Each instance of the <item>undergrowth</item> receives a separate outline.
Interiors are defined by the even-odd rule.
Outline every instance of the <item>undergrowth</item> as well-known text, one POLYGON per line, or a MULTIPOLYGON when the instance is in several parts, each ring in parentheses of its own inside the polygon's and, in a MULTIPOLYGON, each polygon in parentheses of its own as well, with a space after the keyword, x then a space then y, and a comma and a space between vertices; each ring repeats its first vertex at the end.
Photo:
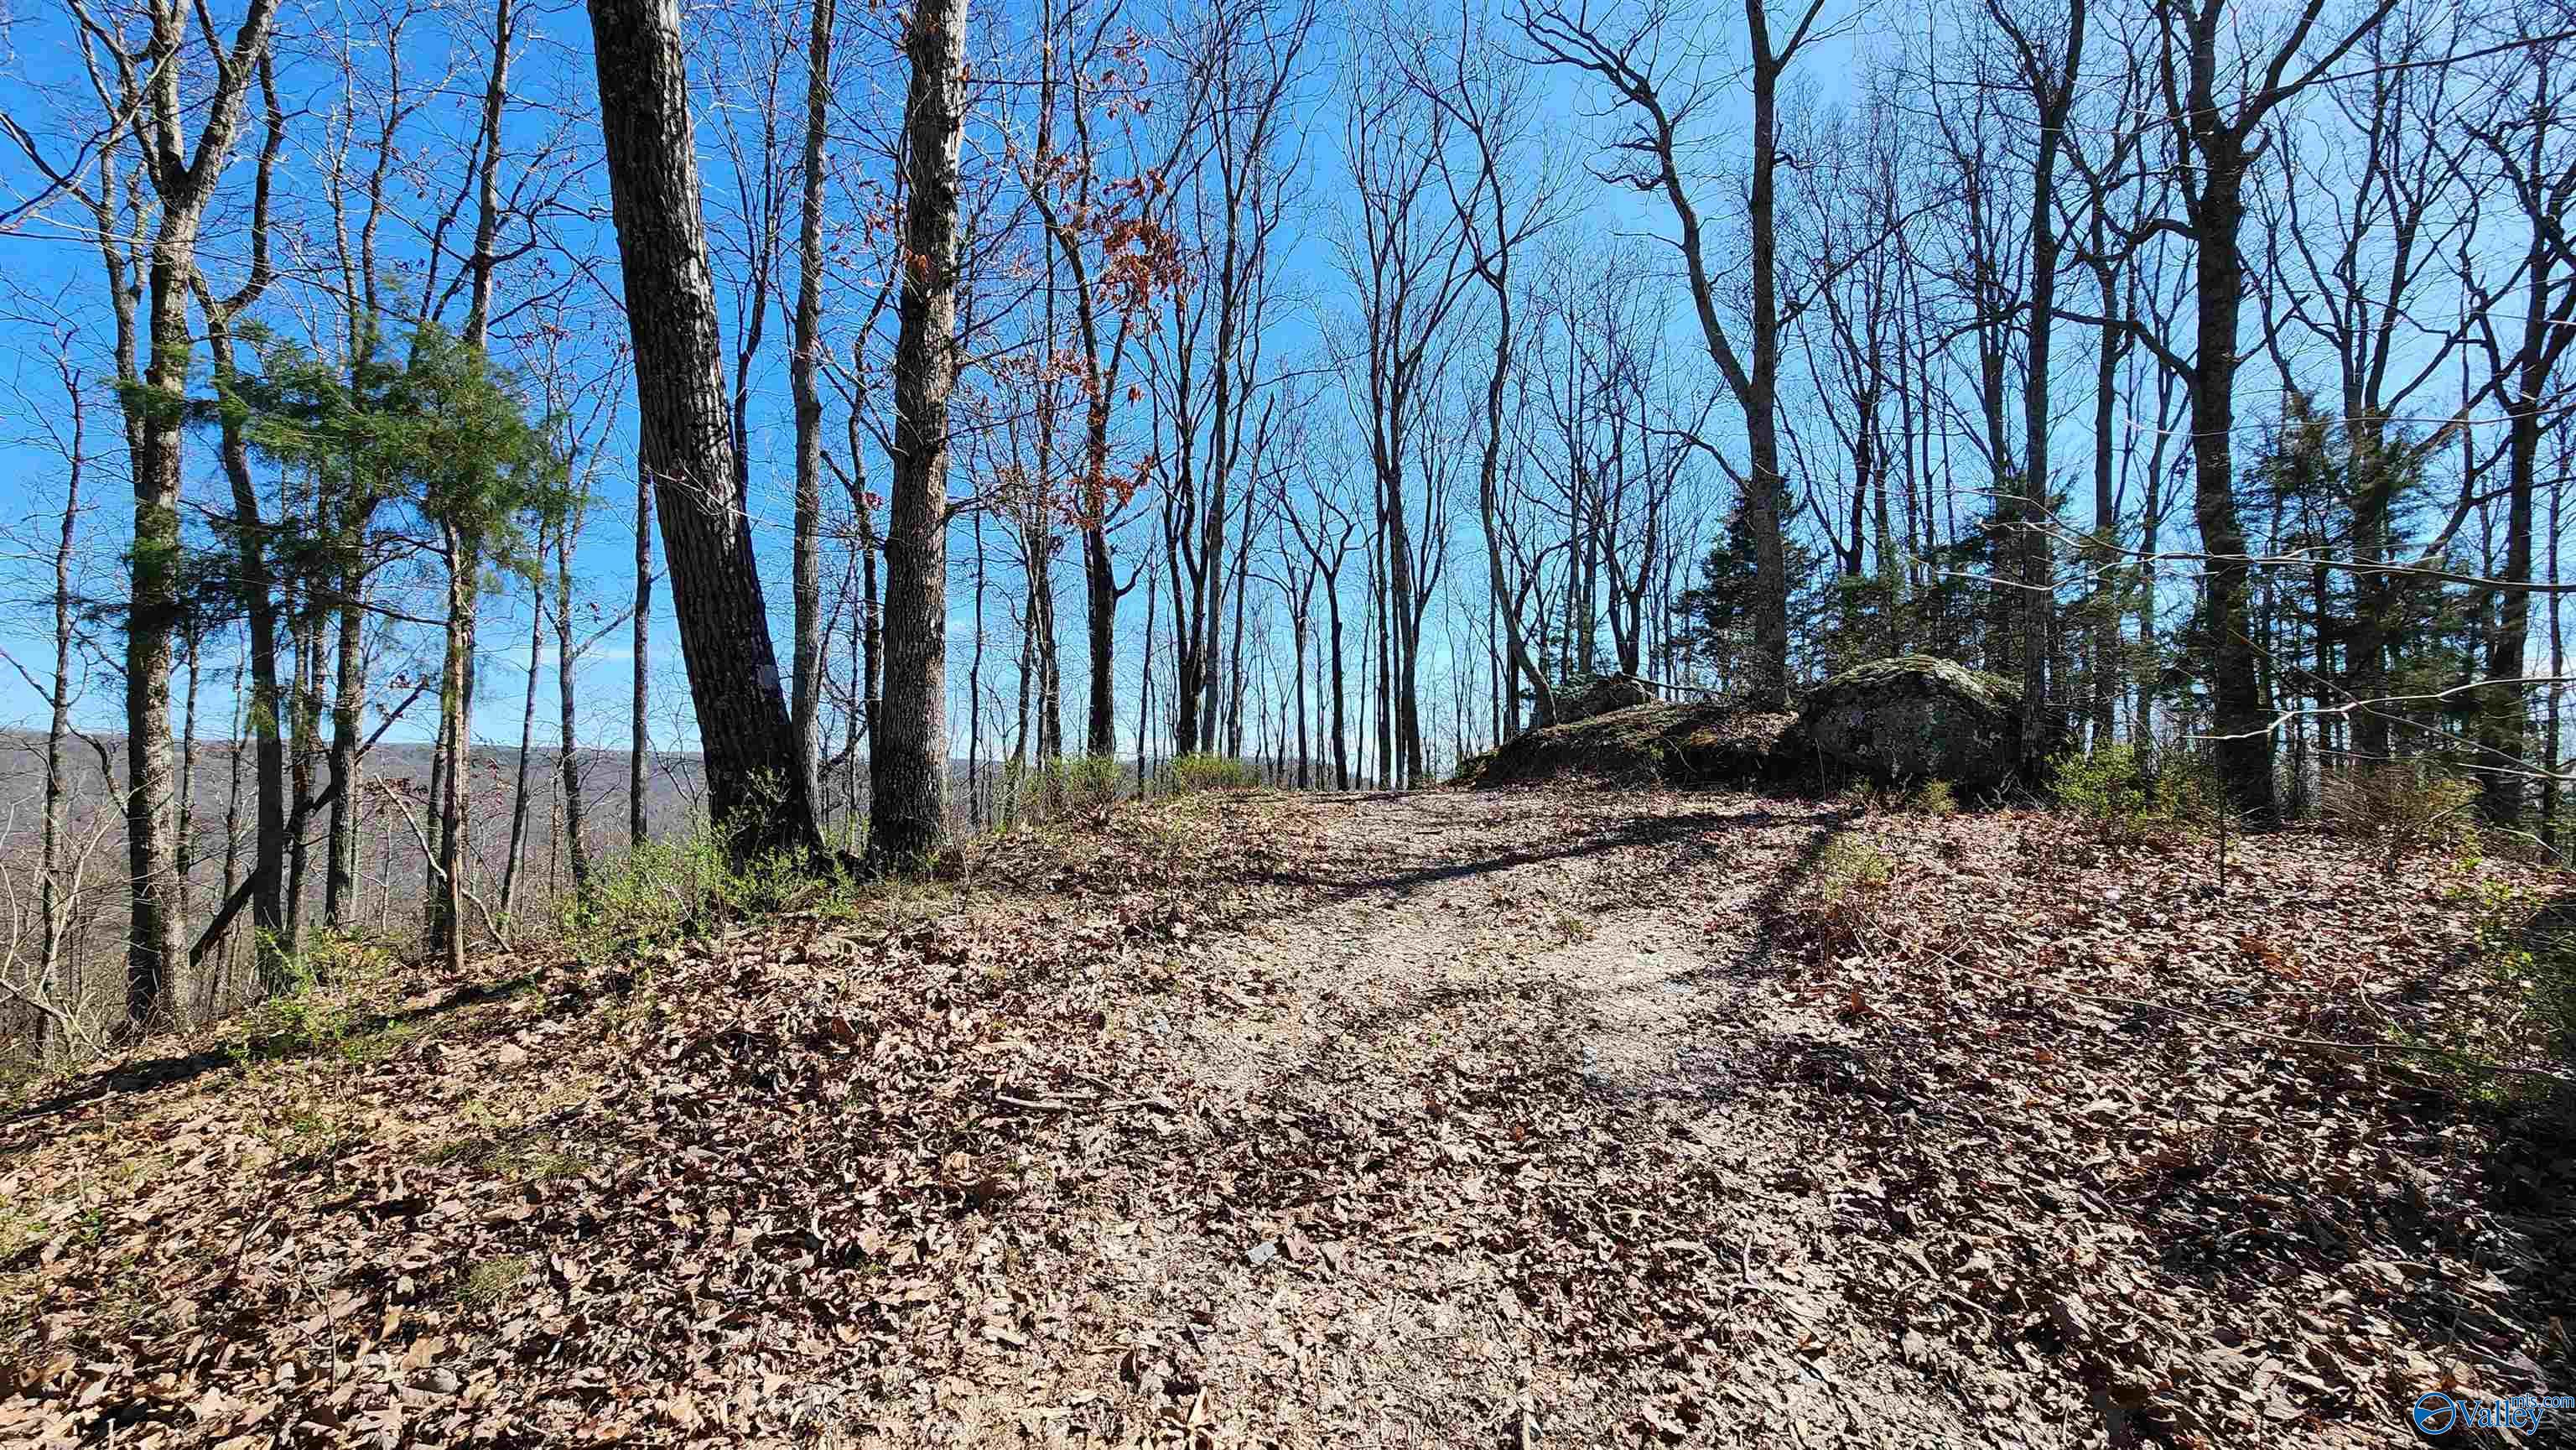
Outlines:
POLYGON ((2409 856, 2466 845, 2474 829, 2471 813, 2479 794, 2475 783, 2446 773, 2433 763, 2406 761, 2368 764, 2349 770, 2328 770, 2318 795, 2320 820, 2328 833, 2371 849, 2379 858, 2383 874, 2392 876, 2409 856))
POLYGON ((562 936, 577 958, 595 962, 631 956, 702 935, 720 923, 791 909, 817 909, 827 915, 847 914, 858 898, 858 884, 837 869, 815 870, 810 861, 795 853, 778 853, 736 867, 716 833, 704 829, 687 837, 643 842, 612 866, 594 872, 585 890, 567 899, 561 907, 562 936))
POLYGON ((1831 952, 1844 952, 1861 948, 1877 902, 1894 878, 1894 859, 1870 837, 1851 831, 1836 831, 1818 851, 1802 900, 1793 901, 1785 917, 1792 935, 1810 935, 1831 952))
POLYGON ((1183 754, 1171 761, 1164 775, 1165 786, 1172 794, 1187 795, 1205 792, 1258 789, 1264 784, 1256 767, 1241 759, 1206 753, 1183 754))
POLYGON ((383 1022, 376 1013, 403 965, 395 946, 382 939, 326 932, 282 962, 284 987, 225 1023, 218 1036, 224 1051, 239 1062, 334 1056, 352 1062, 376 1061, 388 1055, 415 1033, 408 1024, 383 1022))
POLYGON ((2469 962, 2502 988, 2507 1006, 2503 1012, 2460 1017, 2439 1025, 2434 1034, 2392 1032, 2395 1041, 2418 1052, 2468 1095, 2497 1105, 2526 1105, 2569 1094, 2548 1079, 2500 1069, 2542 1063, 2561 1070, 2576 1056, 2576 915, 2521 884, 2481 876, 2476 854, 2459 857, 2447 896, 2468 918, 2475 934, 2469 962))
POLYGON ((1835 834, 1820 852, 1815 869, 1817 898, 1828 905, 1838 906, 1887 884, 1893 877, 1893 860, 1873 840, 1847 832, 1835 834))
POLYGON ((2084 823, 2096 837, 2110 844, 2146 844, 2170 841, 2205 829, 2216 821, 2222 798, 2204 764, 2195 756, 2171 748, 2149 756, 2124 743, 2061 756, 2052 767, 2050 785, 2058 805, 2084 823))
POLYGON ((1021 823, 1076 818, 1104 821, 1124 793, 1127 767, 1117 756, 1103 753, 1043 760, 1032 766, 1007 766, 997 804, 998 826, 1007 829, 1021 823))

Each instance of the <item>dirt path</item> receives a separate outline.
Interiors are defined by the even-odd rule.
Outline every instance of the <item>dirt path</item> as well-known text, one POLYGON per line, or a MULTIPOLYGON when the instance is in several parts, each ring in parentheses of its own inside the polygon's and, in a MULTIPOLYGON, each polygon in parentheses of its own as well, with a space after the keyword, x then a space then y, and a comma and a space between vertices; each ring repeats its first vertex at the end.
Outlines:
POLYGON ((1836 1248, 1834 1215, 1808 1174, 1817 1132, 1755 1090, 1766 1068, 1746 1043, 1807 1043, 1829 1052, 1840 1035, 1824 1016, 1778 1006, 1752 907, 1815 853, 1838 819, 1822 807, 1708 798, 1440 793, 1318 803, 1321 904, 1198 944, 1177 972, 1223 960, 1234 983, 1170 1025, 1171 1085, 1194 1119, 1178 1154, 1205 1182, 1174 1184, 1162 1157, 1104 1178, 1090 1204, 1113 1233, 1068 1264, 1119 1354, 1051 1427, 1066 1442, 1122 1437, 1145 1417, 1210 1442, 1325 1445, 1596 1444, 1692 1440, 1787 1445, 2077 1445, 2101 1433, 2078 1388, 2035 1384, 2025 1365, 1961 1365, 1917 1335, 1911 1344, 1873 1332, 1843 1293, 1857 1262, 1836 1248))

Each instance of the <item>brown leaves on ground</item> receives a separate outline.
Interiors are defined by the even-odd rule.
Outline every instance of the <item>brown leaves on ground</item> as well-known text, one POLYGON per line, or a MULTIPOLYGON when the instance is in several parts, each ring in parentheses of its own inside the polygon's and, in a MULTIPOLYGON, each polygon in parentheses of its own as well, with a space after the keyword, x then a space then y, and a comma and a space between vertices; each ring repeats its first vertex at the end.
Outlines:
POLYGON ((0 1441, 415 1444, 783 1435, 858 1425, 925 1360, 945 1362, 963 1341, 1016 1340, 1031 1219, 1014 1210, 1105 1150, 1118 1118, 1170 1113, 1151 1091, 1108 1087, 1133 1070, 1124 1045, 1163 1026, 1179 986, 1157 968, 1174 941, 1265 904, 1283 838, 1257 810, 1211 802, 1125 818, 1105 836, 1005 840, 990 891, 904 893, 855 923, 775 920, 645 960, 605 965, 491 963, 509 989, 450 983, 455 998, 493 997, 374 1062, 227 1063, 211 1052, 146 1071, 72 1086, 0 1127, 0 1266, 10 1310, 0 1441))
MULTIPOLYGON (((1782 985, 1816 1003, 1867 1001, 1867 1016, 1844 1013, 1848 1051, 1795 1046, 1776 1061, 1782 1075, 1830 1074, 1850 1150, 1818 1168, 1853 1181, 1852 1211, 1894 1229, 1858 1284, 1895 1284, 1913 1253, 1949 1270, 1976 1308, 1932 1309, 1926 1329, 1987 1335, 1997 1307, 2023 1320, 2120 1429, 2181 1444, 2408 1444, 2401 1407, 2436 1387, 2480 1397, 2543 1393, 2572 1380, 2563 1306, 2576 1302, 2576 1193, 2565 1101, 2480 1106, 2400 1041, 2505 1050, 2522 1005, 2481 963, 2472 901, 2482 885, 2530 874, 2494 865, 2430 863, 2392 881, 2349 848, 2296 831, 2237 842, 2222 890, 2206 842, 2187 850, 2106 848, 2052 817, 2033 812, 1974 818, 1873 817, 1843 827, 1895 859, 1888 883, 1861 903, 1857 945, 1815 957, 1782 985)), ((1852 916, 1807 904, 1792 921, 1852 916)))
POLYGON ((2284 1041, 2381 1041, 2497 1006, 2439 872, 2391 882, 2305 836, 2243 842, 2223 895, 2191 855, 2100 849, 2036 813, 1921 820, 1736 796, 1448 793, 1360 800, 1233 799, 1121 814, 1100 834, 1013 837, 977 888, 906 888, 847 920, 791 916, 635 962, 501 962, 412 1003, 416 1032, 377 1054, 247 1066, 181 1056, 74 1083, 0 1126, 0 1440, 71 1444, 1004 1443, 1996 1444, 2401 1444, 2403 1403, 2434 1386, 2510 1394, 2567 1385, 2567 1159, 2527 1127, 2395 1062, 2284 1041))

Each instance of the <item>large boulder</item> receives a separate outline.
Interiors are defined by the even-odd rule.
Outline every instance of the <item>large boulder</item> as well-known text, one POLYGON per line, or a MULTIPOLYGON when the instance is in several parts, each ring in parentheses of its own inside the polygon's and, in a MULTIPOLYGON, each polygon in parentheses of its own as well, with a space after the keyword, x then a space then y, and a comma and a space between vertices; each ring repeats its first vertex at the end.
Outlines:
POLYGON ((1806 757, 1777 747, 1797 717, 1705 701, 1640 705, 1524 732, 1496 749, 1462 761, 1454 783, 1483 787, 1574 781, 1644 784, 1752 786, 1771 782, 1799 766, 1806 757))
POLYGON ((1557 701, 1557 723, 1574 723, 1612 712, 1653 703, 1654 698, 1649 688, 1640 680, 1624 674, 1600 676, 1580 691, 1557 701))
POLYGON ((1809 694, 1798 717, 1800 741, 1826 761, 1883 782, 1941 780, 1968 789, 1989 788, 2011 779, 2022 769, 2021 690, 2014 681, 1931 655, 1908 654, 1867 663, 1837 675, 1809 694))

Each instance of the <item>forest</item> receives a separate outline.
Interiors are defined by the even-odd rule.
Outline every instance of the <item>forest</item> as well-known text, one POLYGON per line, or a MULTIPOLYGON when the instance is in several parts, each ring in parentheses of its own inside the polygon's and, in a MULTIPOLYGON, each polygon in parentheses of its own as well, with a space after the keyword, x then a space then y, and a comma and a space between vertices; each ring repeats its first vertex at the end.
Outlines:
POLYGON ((2576 428, 2576 3, 2389 0, 963 0, 30 0, 0 14, 0 1439, 49 1444, 1624 1444, 2166 1446, 2536 1443, 2576 1382, 2576 969, 2561 547, 2576 428))

